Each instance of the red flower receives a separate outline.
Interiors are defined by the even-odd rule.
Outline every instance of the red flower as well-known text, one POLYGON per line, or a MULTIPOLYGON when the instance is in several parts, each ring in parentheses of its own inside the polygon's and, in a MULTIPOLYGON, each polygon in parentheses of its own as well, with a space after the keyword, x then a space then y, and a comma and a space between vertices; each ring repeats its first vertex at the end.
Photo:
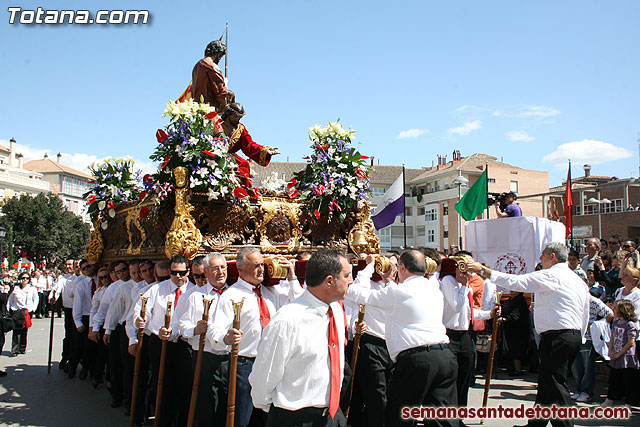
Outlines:
POLYGON ((149 174, 145 174, 143 177, 143 182, 148 183, 152 183, 153 181, 153 179, 151 175, 149 174))
POLYGON ((316 219, 320 219, 320 214, 317 208, 316 210, 315 208, 314 212, 314 216, 315 214, 316 219))
POLYGON ((358 177, 362 179, 366 178, 366 172, 364 170, 360 169, 359 168, 356 172, 357 177, 358 177))
POLYGON ((161 169, 164 169, 167 165, 169 162, 171 158, 170 156, 167 156, 164 160, 161 166, 161 169))
POLYGON ((318 149, 319 148, 323 150, 326 150, 329 146, 328 142, 326 145, 322 146, 316 143, 315 145, 318 149))
POLYGON ((293 199, 297 198, 299 193, 297 189, 295 187, 292 187, 288 190, 288 194, 289 198, 293 199))
POLYGON ((94 195, 90 195, 87 200, 88 203, 90 204, 95 202, 96 200, 96 196, 94 195))
POLYGON ((287 185, 287 188, 291 188, 295 186, 297 184, 297 180, 294 178, 292 178, 287 185))
POLYGON ((205 154, 209 155, 210 157, 215 158, 215 154, 209 151, 205 150, 203 150, 202 153, 205 154))
POLYGON ((261 197, 260 190, 258 188, 254 188, 253 191, 253 193, 255 198, 260 199, 261 197))
POLYGON ((300 175, 304 175, 304 174, 306 171, 307 170, 303 170, 297 173, 300 175))
POLYGON ((145 206, 141 208, 140 213, 140 218, 145 218, 150 212, 149 208, 146 206, 145 206))
POLYGON ((117 205, 114 201, 109 201, 107 204, 107 208, 110 209, 114 209, 118 206, 117 205))
POLYGON ((141 201, 146 197, 147 193, 144 191, 142 191, 139 195, 139 200, 141 201))
POLYGON ((321 195, 325 193, 326 188, 321 184, 319 184, 315 189, 316 194, 321 195))
POLYGON ((163 130, 162 129, 158 129, 156 133, 156 137, 158 142, 160 143, 164 143, 168 138, 168 137, 167 133, 163 130))
POLYGON ((205 115, 206 118, 212 121, 215 121, 219 115, 214 111, 205 115))
POLYGON ((246 189, 241 187, 236 187, 233 193, 236 198, 238 199, 242 199, 248 196, 248 193, 246 189))
POLYGON ((88 184, 92 184, 95 183, 95 180, 91 179, 87 181, 88 184))

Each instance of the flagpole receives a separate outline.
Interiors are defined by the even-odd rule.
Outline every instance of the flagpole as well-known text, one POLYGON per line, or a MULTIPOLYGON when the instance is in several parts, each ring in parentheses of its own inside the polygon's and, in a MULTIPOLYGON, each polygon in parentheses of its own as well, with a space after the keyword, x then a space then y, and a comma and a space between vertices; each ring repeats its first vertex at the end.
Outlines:
MULTIPOLYGON (((572 206, 573 205, 569 206, 569 213, 571 221, 571 247, 574 248, 574 244, 573 225, 573 211, 572 206)), ((571 171, 571 161, 569 158, 569 173, 568 171, 569 179, 568 187, 570 193, 572 192, 571 171)))
POLYGON ((228 83, 228 58, 229 54, 228 35, 228 21, 226 21, 225 30, 225 44, 227 52, 226 51, 225 60, 225 79, 227 79, 227 85, 228 83))
MULTIPOLYGON (((486 192, 488 196, 488 184, 489 180, 488 169, 488 163, 486 163, 485 166, 485 170, 487 174, 486 187, 486 192)), ((489 219, 490 212, 488 204, 486 209, 487 213, 487 219, 489 219)))
POLYGON ((405 166, 403 163, 402 167, 403 185, 402 189, 403 193, 403 214, 404 222, 403 220, 404 227, 403 232, 404 230, 404 249, 408 248, 407 247, 407 228, 406 207, 406 200, 405 193, 406 189, 405 176, 405 166))

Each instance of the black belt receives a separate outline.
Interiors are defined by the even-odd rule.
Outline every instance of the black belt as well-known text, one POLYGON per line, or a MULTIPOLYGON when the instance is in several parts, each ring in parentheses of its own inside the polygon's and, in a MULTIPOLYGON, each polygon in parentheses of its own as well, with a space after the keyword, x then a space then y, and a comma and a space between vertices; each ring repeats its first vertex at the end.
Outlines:
POLYGON ((461 336, 465 334, 469 333, 469 330, 455 330, 447 328, 446 330, 446 334, 448 335, 461 336))
POLYGON ((539 335, 544 336, 551 336, 566 332, 581 332, 580 330, 574 329, 561 329, 557 330, 551 330, 543 332, 539 335))
POLYGON ((238 361, 241 362, 250 361, 254 361, 255 359, 255 357, 252 357, 238 356, 238 361))
POLYGON ((277 408, 277 409, 285 411, 301 413, 310 415, 315 416, 320 416, 324 417, 329 415, 329 408, 327 407, 323 408, 313 407, 307 407, 296 410, 288 410, 281 408, 277 408))
POLYGON ((414 354, 426 351, 437 350, 443 350, 448 348, 448 344, 437 344, 433 345, 420 346, 415 347, 401 351, 397 356, 396 361, 404 357, 414 354))

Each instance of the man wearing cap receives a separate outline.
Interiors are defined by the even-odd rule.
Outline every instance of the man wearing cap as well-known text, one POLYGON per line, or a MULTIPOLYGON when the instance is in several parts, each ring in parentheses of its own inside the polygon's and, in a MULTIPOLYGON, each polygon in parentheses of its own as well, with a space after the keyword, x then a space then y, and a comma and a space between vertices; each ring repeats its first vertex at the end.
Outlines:
POLYGON ((502 212, 498 203, 495 204, 496 212, 498 218, 515 217, 522 216, 522 212, 520 207, 514 202, 517 198, 517 193, 512 191, 505 194, 505 204, 506 206, 502 212))

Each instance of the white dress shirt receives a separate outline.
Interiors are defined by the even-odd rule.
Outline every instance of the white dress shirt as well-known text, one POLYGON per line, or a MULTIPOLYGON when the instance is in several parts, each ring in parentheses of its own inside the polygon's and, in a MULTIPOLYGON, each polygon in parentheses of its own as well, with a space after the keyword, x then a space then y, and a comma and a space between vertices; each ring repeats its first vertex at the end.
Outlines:
POLYGON ((82 275, 83 279, 79 280, 75 287, 74 298, 73 311, 72 311, 74 322, 77 328, 84 326, 82 322, 82 317, 90 315, 92 304, 92 283, 91 285, 92 280, 97 284, 97 277, 89 277, 82 275))
MULTIPOLYGON (((172 318, 172 328, 190 344, 195 351, 199 350, 199 336, 194 336, 194 329, 199 321, 201 320, 204 312, 204 306, 203 297, 212 300, 209 311, 209 319, 215 318, 218 303, 220 299, 220 295, 210 283, 200 287, 193 287, 192 290, 185 299, 184 308, 181 313, 172 318)), ((205 340, 204 351, 216 354, 226 354, 226 351, 214 350, 208 340, 205 340)), ((182 295, 178 304, 182 304, 182 295)))
POLYGON ((38 278, 33 277, 31 280, 31 285, 36 289, 38 293, 42 293, 46 288, 47 286, 47 282, 45 277, 41 276, 42 277, 38 278))
POLYGON ((51 282, 53 283, 50 288, 51 292, 49 296, 49 301, 52 301, 54 299, 57 301, 60 297, 64 288, 66 280, 63 276, 60 276, 51 282))
POLYGON ((7 300, 7 309, 11 311, 25 310, 25 309, 31 312, 35 311, 38 305, 39 299, 37 289, 32 286, 28 285, 23 289, 19 286, 15 286, 12 293, 9 296, 7 300))
POLYGON ((449 343, 445 328, 442 322, 444 302, 442 292, 423 276, 412 276, 395 286, 388 286, 382 290, 374 291, 363 286, 350 286, 346 296, 357 303, 381 308, 385 314, 385 330, 386 342, 391 358, 394 362, 401 351, 419 346, 449 343))
MULTIPOLYGON (((381 308, 374 306, 365 307, 365 312, 364 321, 367 325, 367 329, 366 333, 385 340, 385 312, 381 308)), ((352 286, 363 286, 367 287, 367 282, 369 282, 370 289, 374 291, 384 289, 388 286, 396 286, 395 282, 391 281, 387 283, 383 281, 373 281, 371 278, 375 270, 375 265, 372 263, 367 265, 364 269, 360 270, 357 275, 352 286)), ((349 329, 351 334, 355 328, 355 324, 358 317, 359 305, 348 298, 345 301, 345 309, 349 308, 351 312, 349 329)))
POLYGON ((68 308, 73 308, 73 297, 75 282, 78 277, 73 274, 66 274, 64 277, 66 281, 64 284, 62 292, 63 302, 63 307, 68 308))
POLYGON ((116 328, 118 324, 122 324, 127 320, 127 316, 133 306, 133 301, 131 297, 132 293, 132 289, 136 287, 137 284, 132 278, 126 282, 120 284, 107 311, 104 323, 104 328, 107 334, 110 334, 116 328))
MULTIPOLYGON (((327 310, 331 307, 336 323, 339 342, 343 342, 345 329, 343 310, 337 302, 326 304, 306 290, 301 297, 281 308, 271 320, 264 331, 249 380, 252 388, 251 393, 253 405, 267 412, 271 405, 289 410, 296 410, 308 407, 325 408, 329 406, 330 392, 330 359, 328 350, 330 317, 327 310)), ((344 346, 339 344, 340 354, 340 383, 342 383, 344 360, 344 346)))
POLYGON ((124 282, 121 280, 117 280, 110 284, 105 291, 102 297, 98 311, 94 314, 93 322, 91 325, 94 331, 100 330, 103 326, 108 312, 109 307, 116 295, 119 287, 124 282))
MULTIPOLYGON (((132 303, 131 308, 127 316, 127 321, 125 325, 125 329, 126 333, 129 338, 133 337, 137 337, 138 329, 135 325, 135 321, 139 315, 141 311, 135 312, 136 303, 141 300, 141 295, 144 296, 148 289, 153 286, 157 284, 157 282, 148 283, 145 281, 141 281, 136 284, 131 290, 132 303)), ((149 333, 145 325, 145 332, 148 336, 149 333)), ((137 308, 140 310, 140 307, 137 308)))
POLYGON ((92 300, 92 304, 89 316, 89 324, 93 331, 97 331, 93 327, 93 320, 95 315, 99 308, 101 300, 107 287, 101 285, 96 291, 93 296, 92 300))
MULTIPOLYGON (((146 319, 145 330, 148 330, 149 334, 153 334, 158 335, 160 328, 164 327, 167 302, 170 299, 173 303, 171 313, 173 318, 175 306, 175 299, 177 287, 169 278, 155 286, 151 286, 144 295, 148 299, 146 307, 146 319)), ((178 302, 182 299, 182 296, 192 284, 188 282, 180 287, 181 295, 178 302)), ((129 336, 129 345, 138 344, 137 335, 129 336)), ((142 303, 139 298, 134 309, 134 313, 140 313, 142 303)), ((178 338, 176 333, 175 338, 172 335, 171 340, 174 341, 178 338)))
MULTIPOLYGON (((240 319, 240 330, 243 332, 239 346, 239 355, 246 357, 256 357, 258 350, 258 346, 262 333, 257 293, 253 292, 254 286, 240 278, 237 282, 222 294, 215 317, 210 319, 207 337, 213 349, 220 351, 229 351, 230 347, 225 344, 223 340, 228 331, 233 325, 234 314, 232 302, 239 302, 244 298, 240 319)), ((276 312, 274 304, 263 296, 271 317, 272 319, 276 312)))
POLYGON ((304 291, 304 289, 296 278, 290 282, 287 278, 279 281, 279 283, 273 286, 262 286, 262 294, 264 298, 270 300, 274 305, 277 311, 286 304, 298 298, 304 291))
POLYGON ((483 310, 491 310, 496 304, 496 285, 488 279, 485 279, 484 282, 485 285, 483 294, 482 307, 483 310))
MULTIPOLYGON (((440 283, 440 289, 444 297, 443 322, 446 328, 459 331, 465 331, 469 330, 471 316, 469 296, 473 297, 473 291, 469 285, 462 285, 451 275, 443 277, 440 283)), ((485 320, 490 318, 490 311, 485 311, 473 308, 474 320, 485 320)))
POLYGON ((581 330, 584 338, 589 316, 589 294, 587 285, 564 263, 558 263, 549 268, 522 275, 516 275, 503 273, 493 270, 490 279, 498 286, 515 291, 535 293, 534 320, 536 331, 540 334, 546 331, 568 329, 581 330))

